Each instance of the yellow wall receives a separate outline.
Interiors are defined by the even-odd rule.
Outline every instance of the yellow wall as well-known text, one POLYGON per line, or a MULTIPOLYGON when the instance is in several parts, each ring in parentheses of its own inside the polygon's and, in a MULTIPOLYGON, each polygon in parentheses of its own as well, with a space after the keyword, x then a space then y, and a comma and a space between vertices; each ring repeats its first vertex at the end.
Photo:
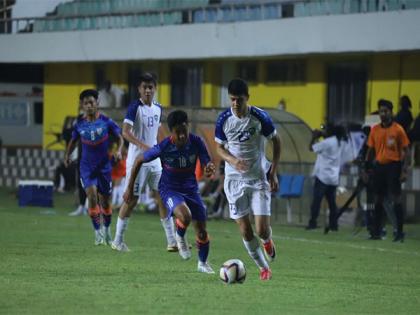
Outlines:
MULTIPOLYGON (((45 66, 44 101, 44 118, 43 147, 55 141, 56 137, 51 133, 60 133, 66 116, 76 116, 78 113, 78 101, 80 92, 84 89, 90 88, 94 88, 94 73, 92 64, 84 64, 78 63, 76 64, 50 64, 45 66)), ((63 143, 52 146, 51 149, 64 149, 63 143)))
MULTIPOLYGON (((410 54, 387 54, 338 56, 313 56, 305 57, 306 67, 306 82, 300 83, 266 83, 266 67, 267 59, 257 60, 257 82, 250 82, 250 103, 258 106, 276 108, 280 100, 284 99, 286 103, 286 110, 296 115, 313 128, 317 128, 325 120, 327 108, 327 65, 337 62, 357 61, 364 62, 369 65, 369 72, 367 85, 366 114, 376 110, 377 101, 381 98, 389 99, 394 103, 395 113, 398 109, 398 100, 401 95, 407 94, 412 101, 413 106, 412 111, 415 117, 420 111, 420 53, 410 54)), ((78 95, 84 88, 95 88, 95 68, 104 66, 106 79, 128 91, 128 68, 135 66, 144 71, 150 71, 158 74, 158 100, 165 106, 169 106, 171 102, 170 71, 171 61, 152 62, 115 62, 99 64, 87 63, 50 64, 45 66, 44 109, 44 146, 56 139, 48 132, 60 132, 65 116, 77 114, 78 95)), ((234 67, 237 61, 215 60, 203 61, 202 107, 219 107, 222 76, 222 66, 228 64, 234 67)), ((53 148, 62 148, 61 145, 53 148)))
POLYGON ((170 70, 169 63, 167 62, 162 62, 160 63, 159 63, 158 82, 158 100, 164 107, 168 107, 170 104, 170 98, 171 94, 170 85, 170 70))
POLYGON ((394 106, 398 104, 399 92, 400 61, 399 56, 397 55, 378 55, 373 57, 371 65, 372 65, 370 81, 371 87, 371 93, 369 103, 370 107, 369 112, 376 111, 377 109, 377 103, 379 99, 387 99, 393 102, 394 106))
POLYGON ((307 61, 307 67, 306 82, 302 83, 265 83, 265 72, 266 66, 264 61, 259 63, 258 83, 254 84, 250 84, 250 103, 259 106, 277 108, 279 101, 284 98, 286 105, 286 110, 298 116, 313 128, 318 127, 325 120, 326 112, 326 89, 324 63, 320 58, 309 58, 307 61))
POLYGON ((403 56, 402 61, 402 76, 401 91, 401 95, 408 95, 411 100, 412 104, 412 110, 413 116, 417 116, 420 112, 420 54, 408 54, 403 56))
POLYGON ((398 111, 399 98, 403 95, 407 95, 411 99, 413 116, 416 116, 420 110, 420 54, 386 54, 384 55, 377 55, 373 56, 372 61, 371 80, 369 83, 371 86, 371 96, 369 100, 369 111, 373 111, 377 110, 377 101, 382 98, 392 101, 394 105, 394 114, 398 111))

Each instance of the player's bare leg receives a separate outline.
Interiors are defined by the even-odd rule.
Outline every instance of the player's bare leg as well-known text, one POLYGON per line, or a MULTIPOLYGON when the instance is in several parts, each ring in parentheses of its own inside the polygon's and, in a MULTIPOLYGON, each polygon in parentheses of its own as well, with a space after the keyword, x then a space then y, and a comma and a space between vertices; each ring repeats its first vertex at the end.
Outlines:
POLYGON ((249 217, 249 215, 236 219, 238 225, 242 236, 244 245, 249 255, 254 261, 260 270, 260 280, 267 280, 271 279, 271 272, 270 268, 261 248, 259 241, 255 236, 252 227, 249 217))
POLYGON ((276 251, 274 242, 272 239, 272 231, 270 223, 270 216, 264 215, 260 215, 262 216, 255 216, 255 222, 256 234, 259 236, 263 243, 264 252, 266 257, 269 262, 271 262, 275 259, 276 255, 276 251))
POLYGON ((97 201, 98 196, 97 194, 97 190, 96 186, 91 186, 86 189, 86 191, 88 202, 88 212, 91 219, 92 223, 95 233, 95 245, 100 245, 104 244, 104 240, 103 235, 101 230, 100 213, 100 208, 97 201))
POLYGON ((101 207, 101 211, 103 219, 103 226, 102 233, 104 238, 105 244, 110 245, 111 245, 112 240, 111 229, 110 224, 111 226, 112 214, 112 208, 110 202, 110 196, 105 196, 101 194, 99 194, 99 200, 101 207))

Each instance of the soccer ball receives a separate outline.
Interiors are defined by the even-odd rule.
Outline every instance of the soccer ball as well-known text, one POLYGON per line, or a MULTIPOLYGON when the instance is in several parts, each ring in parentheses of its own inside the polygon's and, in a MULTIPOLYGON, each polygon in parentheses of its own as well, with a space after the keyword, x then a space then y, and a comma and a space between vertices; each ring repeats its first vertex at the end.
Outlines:
POLYGON ((228 284, 242 283, 245 281, 246 277, 246 269, 244 264, 241 260, 237 259, 230 259, 223 263, 223 265, 221 266, 219 275, 221 280, 225 283, 228 284))

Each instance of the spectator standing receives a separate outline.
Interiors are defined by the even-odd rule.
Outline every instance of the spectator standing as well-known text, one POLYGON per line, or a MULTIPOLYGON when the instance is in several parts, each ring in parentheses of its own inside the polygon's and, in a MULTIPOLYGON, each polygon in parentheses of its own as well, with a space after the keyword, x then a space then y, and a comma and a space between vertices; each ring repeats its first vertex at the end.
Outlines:
POLYGON ((400 109, 396 116, 395 117, 395 122, 396 122, 402 126, 407 135, 409 131, 412 123, 413 122, 413 118, 412 114, 410 110, 412 106, 411 107, 411 102, 410 98, 406 95, 402 95, 400 99, 400 109))
POLYGON ((99 108, 121 108, 122 106, 123 101, 125 92, 120 88, 112 84, 110 80, 106 80, 103 84, 102 88, 99 90, 99 94, 98 103, 99 108))
POLYGON ((317 158, 314 166, 313 175, 314 179, 313 198, 310 210, 310 219, 306 229, 311 230, 317 228, 317 221, 320 211, 322 199, 326 197, 329 207, 329 227, 331 231, 338 231, 336 196, 336 189, 339 184, 339 176, 341 164, 341 155, 342 141, 346 140, 345 132, 343 127, 327 124, 326 129, 322 130, 315 129, 312 133, 312 138, 309 145, 309 149, 317 154, 317 158), (322 136, 324 139, 319 141, 322 136))
POLYGON ((405 236, 403 230, 403 209, 401 201, 401 183, 406 180, 409 156, 409 140, 403 128, 397 123, 393 121, 393 106, 390 101, 382 99, 378 101, 378 106, 381 122, 372 127, 367 144, 369 148, 367 153, 366 160, 373 163, 373 179, 375 191, 375 226, 373 239, 380 239, 380 234, 382 221, 383 211, 382 211, 385 198, 388 198, 393 204, 394 211, 397 225, 397 230, 393 242, 403 242, 405 236))

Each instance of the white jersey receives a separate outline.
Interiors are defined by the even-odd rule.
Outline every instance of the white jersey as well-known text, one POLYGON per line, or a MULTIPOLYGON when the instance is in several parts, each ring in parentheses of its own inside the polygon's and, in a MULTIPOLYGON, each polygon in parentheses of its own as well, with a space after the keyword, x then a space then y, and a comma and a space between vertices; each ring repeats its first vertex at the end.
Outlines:
MULTIPOLYGON (((161 122, 162 109, 161 105, 154 101, 152 102, 151 106, 143 104, 141 100, 135 100, 129 105, 126 116, 123 122, 132 126, 132 133, 136 138, 148 146, 152 147, 157 144, 158 130, 160 126, 161 122)), ((130 142, 127 157, 127 166, 132 165, 137 157, 145 151, 130 142)), ((156 159, 144 164, 146 166, 151 166, 162 169, 160 159, 156 159)))
POLYGON ((314 167, 313 172, 313 176, 317 177, 323 184, 329 185, 338 186, 339 182, 339 177, 341 162, 340 164, 341 156, 341 149, 340 142, 338 141, 336 136, 332 136, 325 139, 312 145, 313 151, 317 154, 317 158, 314 167))
POLYGON ((230 179, 245 180, 252 180, 259 179, 266 180, 266 174, 269 168, 270 164, 265 156, 265 138, 270 139, 276 134, 276 130, 270 116, 265 111, 254 106, 249 106, 247 115, 242 118, 237 117, 230 108, 220 114, 216 123, 215 137, 215 141, 221 144, 224 144, 226 149, 235 157, 245 160, 250 168, 245 172, 239 172, 227 162, 225 166, 225 176, 230 179))

